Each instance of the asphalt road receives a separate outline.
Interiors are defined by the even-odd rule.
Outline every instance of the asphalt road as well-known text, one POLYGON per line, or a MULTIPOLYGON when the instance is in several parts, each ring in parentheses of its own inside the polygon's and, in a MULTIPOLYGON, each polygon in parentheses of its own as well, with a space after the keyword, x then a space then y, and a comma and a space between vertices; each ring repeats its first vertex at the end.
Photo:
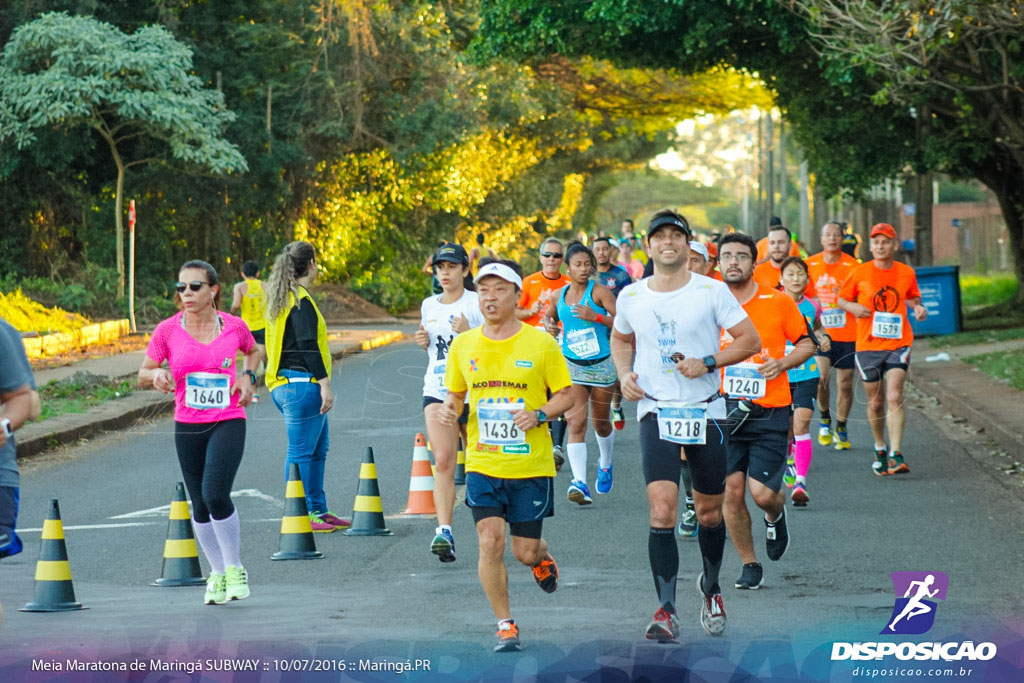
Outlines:
MULTIPOLYGON (((27 548, 20 556, 0 562, 0 598, 6 610, 0 638, 0 667, 36 656, 132 657, 186 660, 206 657, 378 658, 431 660, 431 675, 450 679, 529 678, 541 672, 565 679, 581 661, 597 667, 641 660, 710 671, 780 671, 829 678, 827 650, 832 641, 876 640, 894 605, 890 571, 946 571, 951 585, 929 638, 1011 639, 1024 611, 1019 587, 1024 560, 1022 495, 973 459, 969 439, 952 437, 949 426, 911 400, 905 450, 911 474, 878 479, 871 472, 870 435, 859 404, 850 428, 855 449, 841 453, 817 446, 809 480, 812 503, 805 509, 789 508, 791 546, 779 563, 765 559, 758 512, 751 512, 766 584, 757 592, 732 589, 741 565, 730 543, 722 572, 728 627, 724 636, 713 640, 700 629, 694 580, 701 567, 696 539, 679 540, 681 573, 678 589, 683 631, 680 646, 645 642, 641 632, 657 606, 647 559, 647 513, 635 421, 617 434, 614 490, 583 509, 563 498, 570 478, 567 465, 556 479, 556 515, 544 528, 562 575, 559 589, 549 596, 536 588, 531 573, 508 556, 513 613, 522 629, 523 654, 491 655, 494 621, 476 575, 476 542, 469 513, 461 504, 454 515, 458 561, 444 566, 428 551, 435 520, 404 516, 414 434, 423 430, 420 391, 426 357, 412 342, 402 342, 336 363, 326 487, 330 506, 339 515, 351 510, 363 450, 373 448, 390 537, 347 537, 339 532, 315 536, 323 561, 274 562, 284 495, 283 465, 286 443, 282 419, 264 390, 262 402, 250 411, 245 457, 233 489, 242 524, 242 555, 252 586, 252 598, 225 606, 202 606, 202 588, 156 588, 148 585, 160 574, 168 504, 179 476, 170 418, 155 420, 27 464, 22 480, 20 525, 27 548), (76 594, 88 611, 34 615, 15 611, 31 597, 41 527, 51 498, 59 498, 76 594)), ((597 446, 590 434, 592 483, 597 446)), ((278 665, 261 665, 273 681, 278 665)))

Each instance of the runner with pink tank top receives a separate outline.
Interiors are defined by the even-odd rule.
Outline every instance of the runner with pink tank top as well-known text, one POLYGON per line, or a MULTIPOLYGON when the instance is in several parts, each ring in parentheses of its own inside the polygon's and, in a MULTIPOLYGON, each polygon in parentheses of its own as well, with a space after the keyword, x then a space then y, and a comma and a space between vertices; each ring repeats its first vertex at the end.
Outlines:
POLYGON ((243 319, 216 310, 221 289, 215 268, 202 260, 187 261, 180 270, 175 299, 183 311, 161 322, 154 331, 139 376, 140 386, 175 394, 175 443, 182 474, 191 499, 195 534, 211 567, 204 604, 220 604, 250 596, 247 574, 240 560, 240 521, 229 494, 243 454, 245 437, 245 408, 253 399, 256 371, 262 355, 243 319), (245 354, 245 370, 236 378, 236 356, 239 351, 245 354))

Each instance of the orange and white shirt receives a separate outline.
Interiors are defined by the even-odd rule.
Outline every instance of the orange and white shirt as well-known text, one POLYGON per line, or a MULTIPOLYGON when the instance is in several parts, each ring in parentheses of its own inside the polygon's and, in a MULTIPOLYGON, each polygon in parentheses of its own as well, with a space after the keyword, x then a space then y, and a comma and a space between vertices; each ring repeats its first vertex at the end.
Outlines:
POLYGON ((840 260, 831 264, 825 262, 825 253, 821 252, 808 258, 806 262, 809 270, 810 280, 817 292, 822 309, 822 324, 830 338, 835 341, 846 342, 855 342, 857 337, 856 318, 839 307, 837 302, 841 286, 853 269, 859 265, 856 259, 849 255, 841 252, 840 260))
POLYGON ((857 332, 856 347, 857 351, 878 350, 894 350, 911 345, 913 341, 913 333, 909 323, 907 301, 921 296, 913 267, 894 261, 891 269, 878 268, 872 260, 854 268, 841 287, 839 295, 844 300, 858 303, 868 308, 872 315, 856 319, 857 332))

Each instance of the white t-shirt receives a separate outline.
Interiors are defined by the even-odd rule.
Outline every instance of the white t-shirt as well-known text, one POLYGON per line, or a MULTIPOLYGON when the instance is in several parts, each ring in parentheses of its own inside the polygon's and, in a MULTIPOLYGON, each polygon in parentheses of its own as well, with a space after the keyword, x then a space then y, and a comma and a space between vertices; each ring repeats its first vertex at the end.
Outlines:
POLYGON ((443 400, 448 392, 444 382, 449 347, 456 335, 452 327, 453 320, 460 315, 465 315, 471 328, 481 326, 484 321, 480 308, 477 292, 465 290, 461 298, 454 303, 444 304, 440 301, 443 294, 432 296, 423 300, 421 307, 421 323, 431 338, 427 349, 428 363, 424 379, 423 395, 443 400))
MULTIPOLYGON (((614 329, 623 334, 636 334, 636 355, 634 365, 640 387, 648 394, 662 401, 700 402, 718 392, 720 375, 715 371, 691 380, 677 371, 671 356, 678 351, 688 358, 702 358, 719 352, 721 329, 734 327, 748 317, 725 283, 697 274, 691 274, 690 281, 682 288, 669 292, 654 292, 649 287, 650 279, 643 279, 624 288, 617 299, 614 329)), ((708 417, 721 418, 725 416, 724 399, 708 403, 708 417)), ((655 401, 645 398, 637 403, 637 420, 656 409, 655 401)))

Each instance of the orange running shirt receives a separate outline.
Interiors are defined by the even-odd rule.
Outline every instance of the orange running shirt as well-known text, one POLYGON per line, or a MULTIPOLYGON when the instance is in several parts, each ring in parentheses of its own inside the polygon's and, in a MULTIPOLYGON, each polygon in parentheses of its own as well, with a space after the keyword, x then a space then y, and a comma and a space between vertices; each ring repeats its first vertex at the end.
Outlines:
MULTIPOLYGON (((759 285, 757 291, 751 299, 742 306, 754 325, 761 339, 762 351, 749 358, 745 362, 758 364, 766 362, 769 358, 782 359, 786 354, 786 342, 790 341, 794 344, 802 337, 808 335, 805 320, 796 303, 785 294, 759 285)), ((782 372, 778 377, 766 383, 765 396, 754 400, 757 404, 768 408, 786 406, 792 402, 787 372, 782 372)), ((725 349, 732 341, 732 336, 722 329, 721 349, 725 349)), ((723 368, 722 390, 725 391, 724 375, 728 368, 723 368)))
POLYGON ((894 261, 892 269, 884 270, 877 267, 872 260, 854 268, 842 285, 839 294, 842 299, 864 305, 872 312, 871 316, 856 319, 857 333, 856 350, 893 350, 912 345, 913 335, 908 316, 907 300, 921 297, 913 267, 894 261), (875 335, 875 311, 899 316, 903 334, 898 338, 887 338, 875 335))
POLYGON ((544 316, 555 293, 570 282, 570 277, 561 273, 557 279, 550 279, 543 275, 542 270, 524 278, 522 296, 518 304, 520 308, 530 309, 536 301, 540 300, 542 304, 539 312, 523 320, 523 323, 535 327, 542 326, 544 316))
MULTIPOLYGON (((756 242, 757 250, 756 261, 762 261, 768 257, 768 236, 756 242)), ((798 245, 795 241, 791 241, 791 246, 789 256, 800 256, 800 250, 798 245)))
MULTIPOLYGON (((754 271, 753 278, 759 285, 769 289, 782 290, 780 282, 781 274, 781 269, 774 266, 770 260, 757 266, 754 271)), ((809 298, 815 298, 817 294, 812 278, 804 291, 804 295, 809 298)))
MULTIPOLYGON (((832 264, 826 264, 823 251, 808 258, 807 263, 812 284, 816 288, 823 312, 828 316, 838 316, 836 309, 840 288, 852 270, 859 265, 855 258, 843 252, 838 262, 832 264)), ((853 315, 839 309, 837 310, 845 315, 845 325, 841 327, 828 327, 825 331, 833 341, 853 342, 857 339, 856 319, 853 315)))

